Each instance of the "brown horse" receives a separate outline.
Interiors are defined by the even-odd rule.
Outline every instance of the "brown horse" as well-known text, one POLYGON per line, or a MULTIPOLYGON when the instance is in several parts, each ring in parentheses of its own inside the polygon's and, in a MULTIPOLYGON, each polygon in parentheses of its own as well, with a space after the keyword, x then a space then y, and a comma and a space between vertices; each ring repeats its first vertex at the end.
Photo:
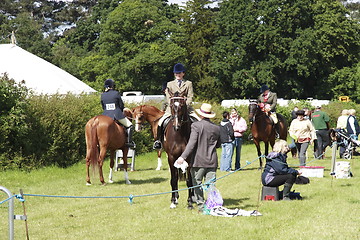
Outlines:
MULTIPOLYGON (((136 107, 131 110, 132 112, 132 117, 135 122, 135 131, 139 132, 141 130, 142 126, 145 122, 146 121, 150 124, 153 137, 156 138, 159 119, 163 116, 164 112, 153 106, 147 105, 142 105, 136 107)), ((162 151, 158 149, 157 153, 158 163, 156 170, 160 170, 162 166, 162 162, 161 155, 162 151)))
MULTIPOLYGON (((179 195, 177 191, 178 190, 179 170, 174 167, 174 163, 181 154, 184 151, 190 135, 191 123, 187 109, 185 98, 176 96, 178 97, 171 97, 170 102, 170 106, 172 115, 168 124, 165 130, 165 135, 163 145, 168 157, 168 161, 171 174, 171 179, 170 183, 172 188, 172 195, 170 208, 176 208, 178 201, 179 195)), ((153 106, 143 105, 132 109, 133 115, 136 123, 141 124, 146 121, 150 123, 154 136, 156 136, 158 121, 164 112, 153 106)), ((188 208, 192 208, 192 201, 191 197, 193 194, 193 190, 189 188, 188 195, 188 208)), ((191 188, 192 182, 190 172, 190 168, 187 168, 187 186, 191 188)), ((190 161, 192 159, 186 159, 190 167, 190 161)))
POLYGON ((87 149, 86 158, 86 167, 87 175, 86 179, 87 185, 91 185, 89 170, 90 164, 94 169, 97 168, 99 169, 100 180, 103 185, 105 185, 102 168, 104 160, 106 156, 107 150, 110 150, 110 167, 109 182, 112 183, 112 172, 114 165, 115 150, 121 149, 123 153, 124 169, 125 180, 127 184, 131 184, 128 178, 127 169, 127 158, 128 148, 125 143, 126 143, 126 134, 124 128, 115 122, 114 120, 107 116, 102 115, 98 115, 90 119, 87 123, 85 127, 85 133, 87 149))
MULTIPOLYGON (((250 102, 249 107, 249 119, 252 123, 251 127, 251 131, 253 138, 253 140, 256 146, 260 164, 259 170, 262 168, 262 160, 261 155, 260 142, 263 141, 265 146, 265 154, 267 157, 269 150, 269 143, 273 147, 276 138, 275 133, 275 127, 272 120, 270 118, 266 113, 262 111, 256 102, 250 102)), ((286 141, 287 137, 287 124, 285 119, 282 115, 277 113, 277 117, 279 122, 279 135, 280 139, 282 139, 286 141)))
MULTIPOLYGON (((179 194, 178 191, 179 169, 175 168, 174 165, 175 161, 179 158, 184 151, 189 139, 191 130, 191 122, 189 114, 187 109, 186 100, 183 96, 179 96, 176 92, 174 96, 171 92, 169 92, 171 97, 170 100, 171 118, 165 130, 165 135, 163 145, 165 151, 166 151, 171 174, 171 179, 172 195, 170 208, 175 208, 178 203, 179 194)), ((188 193, 188 198, 187 200, 189 209, 193 209, 192 202, 193 191, 192 186, 192 180, 190 172, 191 165, 192 159, 190 158, 185 160, 187 161, 189 166, 186 173, 186 179, 187 187, 189 188, 188 193)))

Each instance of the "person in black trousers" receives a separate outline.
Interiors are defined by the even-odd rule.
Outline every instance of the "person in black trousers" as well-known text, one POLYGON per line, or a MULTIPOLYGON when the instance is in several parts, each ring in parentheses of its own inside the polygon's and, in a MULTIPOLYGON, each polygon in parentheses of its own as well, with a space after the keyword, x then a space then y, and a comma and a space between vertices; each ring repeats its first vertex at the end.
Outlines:
POLYGON ((273 152, 269 153, 265 167, 264 171, 262 174, 262 182, 263 186, 276 187, 284 185, 283 194, 283 200, 290 200, 289 194, 293 184, 295 184, 296 176, 302 173, 292 168, 288 167, 286 160, 287 158, 287 154, 290 150, 285 140, 278 140, 273 147, 273 152))

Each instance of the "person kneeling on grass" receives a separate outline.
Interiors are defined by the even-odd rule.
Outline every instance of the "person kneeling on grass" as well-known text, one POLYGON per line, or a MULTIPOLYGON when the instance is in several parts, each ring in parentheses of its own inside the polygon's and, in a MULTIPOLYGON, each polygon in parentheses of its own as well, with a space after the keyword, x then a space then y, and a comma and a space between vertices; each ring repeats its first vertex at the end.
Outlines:
POLYGON ((286 160, 287 158, 287 154, 290 150, 285 140, 278 140, 273 147, 273 152, 269 153, 265 167, 264 171, 262 174, 262 185, 270 187, 276 187, 284 185, 283 194, 283 200, 290 200, 290 197, 289 197, 292 186, 295 182, 297 175, 301 175, 302 173, 292 168, 288 167, 286 160))

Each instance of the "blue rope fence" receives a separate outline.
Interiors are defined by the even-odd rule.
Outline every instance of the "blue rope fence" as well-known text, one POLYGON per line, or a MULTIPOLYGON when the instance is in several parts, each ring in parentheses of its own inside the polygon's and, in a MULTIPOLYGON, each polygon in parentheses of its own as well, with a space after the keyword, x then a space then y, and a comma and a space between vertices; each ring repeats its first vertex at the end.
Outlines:
MULTIPOLYGON (((194 186, 177 190, 157 193, 146 194, 138 195, 134 195, 130 194, 129 196, 74 196, 58 195, 54 195, 30 194, 14 195, 2 201, 0 201, 0 205, 6 202, 15 197, 20 201, 23 202, 26 200, 22 197, 24 196, 33 197, 44 197, 57 198, 92 199, 128 199, 128 201, 131 205, 133 202, 134 198, 139 197, 145 197, 161 195, 177 192, 189 190, 195 188, 201 187, 205 190, 207 190, 210 186, 212 184, 233 174, 238 171, 242 170, 253 163, 260 158, 265 158, 266 156, 265 155, 261 155, 253 160, 254 161, 246 161, 246 165, 232 172, 230 172, 225 175, 221 177, 212 179, 208 182, 194 186)), ((326 153, 324 153, 319 156, 311 161, 306 163, 308 164, 315 161, 320 159, 326 153)), ((290 165, 295 167, 299 167, 301 165, 290 165)), ((331 149, 334 145, 334 143, 331 147, 331 149)), ((277 161, 278 163, 277 159, 272 161, 277 161)), ((280 162, 278 162, 284 164, 286 163, 280 162)))

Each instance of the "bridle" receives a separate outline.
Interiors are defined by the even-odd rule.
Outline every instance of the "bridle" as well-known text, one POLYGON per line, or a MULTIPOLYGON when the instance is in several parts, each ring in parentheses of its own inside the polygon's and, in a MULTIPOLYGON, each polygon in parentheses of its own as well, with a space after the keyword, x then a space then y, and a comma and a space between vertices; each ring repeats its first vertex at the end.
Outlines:
POLYGON ((172 115, 172 119, 174 119, 173 126, 176 131, 180 129, 181 125, 188 119, 185 119, 186 111, 187 111, 186 106, 186 99, 183 97, 171 97, 170 100, 170 106, 172 115), (181 114, 181 119, 179 118, 179 114, 181 114))

